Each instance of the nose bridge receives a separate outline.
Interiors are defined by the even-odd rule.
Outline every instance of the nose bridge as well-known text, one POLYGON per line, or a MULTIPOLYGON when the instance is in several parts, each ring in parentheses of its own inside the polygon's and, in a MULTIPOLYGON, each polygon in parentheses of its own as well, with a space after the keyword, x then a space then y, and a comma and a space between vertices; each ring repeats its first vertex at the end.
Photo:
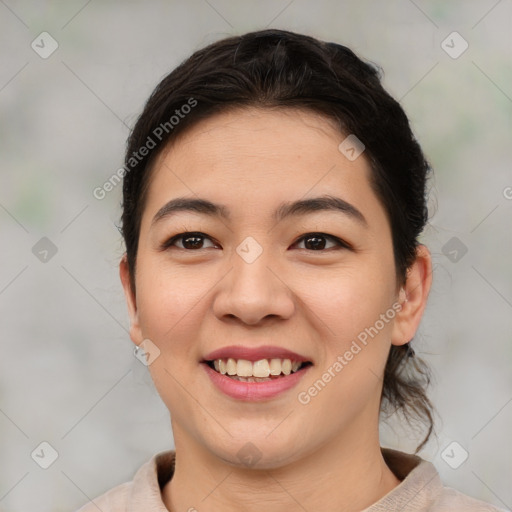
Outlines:
POLYGON ((278 272, 272 269, 272 263, 275 259, 269 251, 265 250, 258 243, 259 249, 252 240, 245 240, 237 248, 232 257, 231 270, 215 300, 214 309, 217 316, 235 316, 245 323, 252 324, 257 323, 267 316, 277 316, 286 318, 293 314, 294 307, 292 295, 288 287, 277 277, 278 272))
POLYGON ((254 249, 250 248, 246 253, 239 247, 233 256, 232 265, 232 284, 234 291, 245 293, 250 291, 252 295, 263 294, 269 294, 274 285, 272 277, 275 277, 269 268, 270 259, 268 251, 264 254, 255 255, 254 249))

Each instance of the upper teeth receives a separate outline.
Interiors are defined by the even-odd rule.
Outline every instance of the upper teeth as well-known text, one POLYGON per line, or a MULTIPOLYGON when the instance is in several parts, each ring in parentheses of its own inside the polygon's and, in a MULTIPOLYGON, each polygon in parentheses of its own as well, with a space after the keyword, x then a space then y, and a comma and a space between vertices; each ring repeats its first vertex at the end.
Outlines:
POLYGON ((272 375, 276 376, 282 374, 287 375, 298 370, 302 363, 298 361, 293 362, 289 359, 263 359, 253 362, 242 359, 227 358, 229 359, 217 359, 213 361, 215 369, 222 374, 227 374, 232 376, 237 375, 241 377, 268 377, 272 375))

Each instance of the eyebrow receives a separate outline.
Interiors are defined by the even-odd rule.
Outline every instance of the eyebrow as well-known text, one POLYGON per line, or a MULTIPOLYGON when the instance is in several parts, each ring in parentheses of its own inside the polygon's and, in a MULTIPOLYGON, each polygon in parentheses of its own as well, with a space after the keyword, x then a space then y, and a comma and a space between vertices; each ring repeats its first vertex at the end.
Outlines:
MULTIPOLYGON (((273 218, 277 222, 290 217, 304 215, 315 212, 324 211, 331 211, 340 212, 367 228, 368 224, 367 221, 361 211, 351 204, 341 198, 328 195, 318 197, 288 202, 281 204, 273 214, 273 218)), ((226 206, 214 203, 205 199, 180 197, 171 200, 161 207, 152 219, 152 225, 163 219, 171 216, 175 213, 185 211, 198 213, 214 217, 226 219, 230 219, 230 213, 226 206)))

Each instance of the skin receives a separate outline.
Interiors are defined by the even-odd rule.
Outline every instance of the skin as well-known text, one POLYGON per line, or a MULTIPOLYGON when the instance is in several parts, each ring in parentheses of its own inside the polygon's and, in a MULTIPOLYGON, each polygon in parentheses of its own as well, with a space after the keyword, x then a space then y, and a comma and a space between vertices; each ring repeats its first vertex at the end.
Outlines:
POLYGON ((141 225, 134 292, 131 288, 126 258, 119 265, 131 320, 131 339, 136 345, 149 338, 161 352, 149 368, 157 389, 170 412, 177 457, 175 473, 161 493, 169 511, 256 511, 321 510, 329 512, 354 511, 368 507, 400 483, 382 459, 378 434, 379 410, 383 371, 390 346, 405 344, 413 338, 424 310, 431 283, 431 257, 426 247, 420 246, 403 288, 397 284, 390 227, 385 210, 369 184, 370 168, 364 154, 352 162, 337 149, 344 137, 330 121, 309 111, 249 108, 218 114, 195 125, 160 155, 153 168, 141 225), (260 402, 239 401, 224 395, 214 387, 200 363, 209 351, 236 344, 252 346, 277 345, 306 356, 314 364, 296 387, 276 397, 260 402), (306 391, 350 346, 355 338, 398 302, 402 310, 305 406, 296 399, 299 392, 306 391), (366 220, 366 225, 339 211, 321 211, 288 217, 276 223, 272 215, 281 203, 326 195, 340 197, 358 209, 366 220), (152 223, 153 217, 166 202, 177 197, 202 198, 224 205, 230 212, 229 220, 194 212, 179 212, 152 223), (189 231, 205 233, 202 248, 183 249, 183 238, 164 250, 160 246, 172 236, 189 231), (264 250, 250 265, 236 253, 236 247, 248 236, 253 237, 264 250), (314 250, 303 236, 313 232, 336 236, 351 245, 347 249, 326 237, 324 249, 314 250), (254 466, 247 467, 236 453, 249 442, 257 448, 260 458, 254 466))

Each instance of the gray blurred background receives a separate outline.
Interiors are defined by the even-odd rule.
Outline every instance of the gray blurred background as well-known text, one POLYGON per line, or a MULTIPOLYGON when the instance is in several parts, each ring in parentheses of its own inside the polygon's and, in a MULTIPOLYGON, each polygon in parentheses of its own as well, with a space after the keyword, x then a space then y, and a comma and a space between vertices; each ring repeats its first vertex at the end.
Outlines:
MULTIPOLYGON (((435 464, 446 484, 501 507, 512 508, 512 269, 512 166, 512 4, 511 0, 438 1, 404 0, 380 1, 300 0, 251 1, 215 0, 124 2, 86 0, 62 2, 0 0, 0 162, 0 321, 1 325, 0 418, 0 510, 12 512, 68 512, 127 479, 153 454, 173 447, 168 411, 154 389, 146 367, 135 358, 128 334, 129 323, 116 266, 123 251, 119 229, 121 185, 97 200, 92 193, 121 168, 126 137, 150 92, 162 77, 196 49, 225 36, 268 27, 287 29, 348 45, 361 56, 383 66, 385 87, 402 103, 436 174, 431 183, 431 223, 422 237, 433 253, 436 274, 427 312, 415 342, 417 351, 430 362, 436 379, 430 393, 439 413, 438 434, 420 454, 435 464)), ((412 450, 417 442, 394 422, 382 427, 382 443, 399 449, 412 450)))

